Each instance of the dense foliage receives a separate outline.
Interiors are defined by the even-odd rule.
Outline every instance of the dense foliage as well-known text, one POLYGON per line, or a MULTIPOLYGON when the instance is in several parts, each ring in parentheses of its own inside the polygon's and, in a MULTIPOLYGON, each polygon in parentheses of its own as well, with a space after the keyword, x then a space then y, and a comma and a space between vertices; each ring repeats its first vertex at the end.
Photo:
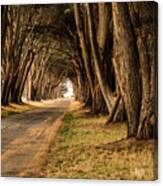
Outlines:
POLYGON ((108 122, 128 120, 128 136, 132 136, 145 139, 156 137, 157 119, 157 16, 157 4, 154 2, 138 2, 136 3, 106 3, 86 4, 44 5, 16 5, 2 6, 2 104, 6 105, 12 102, 20 103, 23 95, 28 99, 35 100, 56 98, 58 95, 62 96, 65 91, 64 82, 68 79, 72 81, 75 97, 75 99, 83 102, 92 109, 93 113, 103 113, 108 114, 108 122))

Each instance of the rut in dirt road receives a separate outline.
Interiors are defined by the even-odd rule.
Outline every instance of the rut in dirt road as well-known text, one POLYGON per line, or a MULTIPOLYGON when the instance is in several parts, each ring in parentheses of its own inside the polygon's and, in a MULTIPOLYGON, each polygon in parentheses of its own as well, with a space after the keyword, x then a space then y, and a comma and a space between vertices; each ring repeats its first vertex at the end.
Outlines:
POLYGON ((17 176, 17 177, 21 176, 28 177, 26 176, 36 177, 40 176, 40 168, 42 164, 46 159, 46 153, 48 150, 50 143, 61 124, 59 120, 64 113, 68 108, 71 101, 65 99, 61 99, 53 102, 46 103, 44 108, 40 108, 20 114, 11 116, 2 120, 2 176, 17 176))

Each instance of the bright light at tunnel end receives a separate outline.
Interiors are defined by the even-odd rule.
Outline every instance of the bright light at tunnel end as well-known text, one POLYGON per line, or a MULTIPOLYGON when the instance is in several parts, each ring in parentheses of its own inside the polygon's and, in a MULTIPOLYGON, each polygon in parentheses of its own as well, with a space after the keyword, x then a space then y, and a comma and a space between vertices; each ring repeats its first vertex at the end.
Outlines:
POLYGON ((74 96, 73 87, 72 82, 69 80, 66 81, 66 86, 67 90, 65 94, 64 95, 65 98, 69 98, 74 96))

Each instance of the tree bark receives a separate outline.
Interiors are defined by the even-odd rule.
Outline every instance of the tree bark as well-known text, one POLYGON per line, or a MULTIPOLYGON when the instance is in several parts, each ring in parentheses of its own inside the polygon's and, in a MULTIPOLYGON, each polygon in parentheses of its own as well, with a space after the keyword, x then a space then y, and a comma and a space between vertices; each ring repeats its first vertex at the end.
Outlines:
POLYGON ((94 93, 93 86, 94 88, 93 79, 92 81, 93 76, 91 70, 89 56, 85 38, 84 36, 84 32, 81 22, 80 17, 80 13, 79 6, 76 4, 74 4, 74 14, 76 25, 78 35, 80 43, 81 48, 82 56, 84 63, 86 73, 88 81, 90 86, 92 98, 94 97, 94 93))
POLYGON ((157 136, 157 80, 157 69, 156 71, 157 63, 157 3, 153 2, 143 2, 138 4, 134 3, 132 4, 128 3, 130 10, 130 14, 135 33, 137 40, 136 39, 139 55, 140 67, 141 89, 141 103, 140 114, 139 125, 137 134, 137 138, 143 138, 147 139, 152 138, 157 136), (146 7, 146 9, 143 8, 146 7))
POLYGON ((114 50, 115 56, 114 67, 118 73, 115 75, 119 76, 119 85, 122 97, 123 97, 124 102, 128 121, 128 136, 136 136, 137 134, 137 130, 139 122, 140 104, 140 90, 139 71, 139 67, 138 54, 137 50, 135 37, 131 23, 131 21, 129 15, 128 7, 126 3, 112 3, 113 18, 114 30, 114 38, 115 52, 114 50), (119 70, 115 68, 117 68, 118 66, 119 70), (120 75, 117 74, 119 73, 120 75))
MULTIPOLYGON (((99 49, 97 39, 96 41, 96 36, 94 34, 93 29, 92 12, 91 8, 89 4, 86 4, 88 19, 88 29, 90 41, 92 54, 94 62, 95 70, 95 71, 99 85, 107 107, 109 114, 112 113, 112 108, 113 110, 115 103, 116 105, 116 97, 114 97, 113 93, 105 79, 102 70, 102 61, 100 59, 99 49)), ((101 30, 103 28, 102 26, 101 30)), ((104 38, 106 38, 105 36, 104 38)), ((102 43, 104 43, 103 41, 102 43)))

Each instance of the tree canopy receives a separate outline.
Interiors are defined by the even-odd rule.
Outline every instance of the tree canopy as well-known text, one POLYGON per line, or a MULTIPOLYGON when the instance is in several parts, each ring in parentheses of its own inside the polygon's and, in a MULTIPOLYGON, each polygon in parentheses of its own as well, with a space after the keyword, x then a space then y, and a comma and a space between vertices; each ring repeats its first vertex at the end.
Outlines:
POLYGON ((108 114, 108 119, 107 124, 116 121, 127 120, 128 126, 128 136, 133 137, 149 139, 157 136, 156 132, 157 124, 157 4, 154 2, 141 2, 129 3, 91 3, 44 5, 6 5, 2 6, 2 96, 2 104, 6 105, 12 102, 21 103, 23 95, 30 100, 53 99, 60 95, 61 97, 66 90, 64 82, 68 79, 72 81, 75 99, 85 103, 85 105, 91 108, 92 112, 97 113, 108 114))

